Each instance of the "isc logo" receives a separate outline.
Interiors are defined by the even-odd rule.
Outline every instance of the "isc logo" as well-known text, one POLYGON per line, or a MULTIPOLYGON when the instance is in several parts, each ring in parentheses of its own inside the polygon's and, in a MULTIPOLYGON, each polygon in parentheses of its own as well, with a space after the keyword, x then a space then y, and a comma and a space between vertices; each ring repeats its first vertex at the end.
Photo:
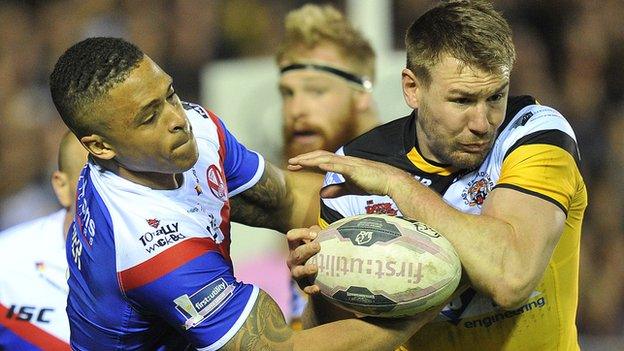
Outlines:
POLYGON ((40 308, 36 306, 23 306, 11 305, 5 317, 8 319, 11 319, 25 321, 34 321, 42 323, 50 323, 50 320, 45 317, 48 312, 53 312, 55 309, 47 307, 40 308))

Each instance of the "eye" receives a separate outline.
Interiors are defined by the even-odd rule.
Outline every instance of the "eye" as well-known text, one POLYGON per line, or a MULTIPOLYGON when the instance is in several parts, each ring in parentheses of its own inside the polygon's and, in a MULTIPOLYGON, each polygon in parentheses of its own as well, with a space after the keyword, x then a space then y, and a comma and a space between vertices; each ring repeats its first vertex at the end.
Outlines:
POLYGON ((455 98, 451 99, 451 102, 462 105, 468 104, 470 103, 470 99, 463 97, 461 98, 455 98))
POLYGON ((320 96, 324 94, 328 91, 328 87, 317 85, 310 85, 305 88, 305 90, 306 92, 314 96, 320 96))
POLYGON ((173 104, 177 104, 178 100, 177 97, 177 93, 176 95, 175 90, 172 89, 172 91, 166 98, 168 102, 173 104))
POLYGON ((155 111, 151 113, 150 114, 141 124, 146 125, 150 124, 154 121, 156 120, 158 113, 159 112, 155 111))
POLYGON ((504 95, 504 93, 497 93, 489 98, 488 100, 493 102, 497 102, 503 99, 504 95))
POLYGON ((290 89, 282 87, 280 87, 279 90, 281 97, 285 99, 293 96, 293 91, 290 89))

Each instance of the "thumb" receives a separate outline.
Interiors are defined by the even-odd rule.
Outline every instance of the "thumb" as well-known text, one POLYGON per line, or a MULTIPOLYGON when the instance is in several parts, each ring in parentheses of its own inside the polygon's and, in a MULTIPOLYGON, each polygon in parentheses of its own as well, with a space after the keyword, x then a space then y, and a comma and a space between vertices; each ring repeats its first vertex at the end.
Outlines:
POLYGON ((361 188, 350 183, 349 181, 345 183, 328 185, 320 190, 320 194, 321 198, 334 198, 342 196, 351 195, 369 195, 369 193, 365 191, 361 188))

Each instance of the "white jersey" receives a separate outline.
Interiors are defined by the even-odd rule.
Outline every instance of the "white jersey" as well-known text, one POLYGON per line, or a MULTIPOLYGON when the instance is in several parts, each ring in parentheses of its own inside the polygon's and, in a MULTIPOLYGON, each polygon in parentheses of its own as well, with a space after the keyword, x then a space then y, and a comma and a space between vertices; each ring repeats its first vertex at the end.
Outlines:
MULTIPOLYGON (((465 213, 480 214, 482 205, 489 193, 496 188, 507 188, 540 198, 557 206, 566 214, 566 224, 541 281, 524 305, 512 311, 506 311, 497 306, 492 299, 470 288, 443 309, 437 319, 423 327, 408 343, 409 349, 420 350, 578 350, 575 320, 577 297, 580 237, 582 220, 587 201, 585 185, 579 170, 580 155, 573 130, 563 116, 554 109, 540 105, 530 96, 509 97, 506 116, 492 149, 478 168, 471 171, 460 170, 428 160, 419 152, 416 130, 416 113, 378 127, 355 139, 339 150, 338 154, 360 157, 389 164, 408 172, 423 184, 440 194, 448 204, 465 213)), ((325 226, 344 217, 368 213, 402 215, 394 201, 388 196, 348 195, 321 200, 320 225, 325 226)), ((345 182, 343 175, 330 172, 326 176, 324 186, 345 182)))
POLYGON ((69 325, 65 309, 68 290, 66 278, 67 264, 65 253, 65 244, 63 232, 63 226, 66 210, 61 210, 52 214, 8 229, 0 234, 0 350, 69 350, 69 325))
POLYGON ((264 164, 262 157, 239 144, 216 116, 196 104, 183 103, 198 145, 199 159, 191 169, 183 173, 182 186, 173 190, 156 190, 134 183, 100 167, 90 160, 79 178, 75 221, 67 241, 70 276, 68 283, 70 287, 67 309, 70 321, 72 350, 103 350, 158 349, 162 347, 185 349, 187 343, 200 350, 216 350, 225 344, 242 326, 254 305, 258 294, 258 287, 239 282, 234 278, 229 253, 230 240, 229 198, 253 186, 263 174, 264 164))

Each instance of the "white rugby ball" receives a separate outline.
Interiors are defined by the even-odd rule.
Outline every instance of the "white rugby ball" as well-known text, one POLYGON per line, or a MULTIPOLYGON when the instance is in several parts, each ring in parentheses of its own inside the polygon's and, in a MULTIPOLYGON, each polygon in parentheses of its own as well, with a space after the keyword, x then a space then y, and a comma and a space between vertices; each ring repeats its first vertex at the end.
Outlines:
POLYGON ((335 222, 320 232, 315 240, 320 243, 321 250, 307 262, 318 265, 318 273, 314 283, 320 287, 320 292, 330 301, 347 310, 363 315, 381 317, 399 317, 411 315, 424 311, 445 301, 458 286, 461 276, 461 264, 457 254, 451 244, 435 230, 423 223, 385 215, 361 215, 344 218, 335 222))

